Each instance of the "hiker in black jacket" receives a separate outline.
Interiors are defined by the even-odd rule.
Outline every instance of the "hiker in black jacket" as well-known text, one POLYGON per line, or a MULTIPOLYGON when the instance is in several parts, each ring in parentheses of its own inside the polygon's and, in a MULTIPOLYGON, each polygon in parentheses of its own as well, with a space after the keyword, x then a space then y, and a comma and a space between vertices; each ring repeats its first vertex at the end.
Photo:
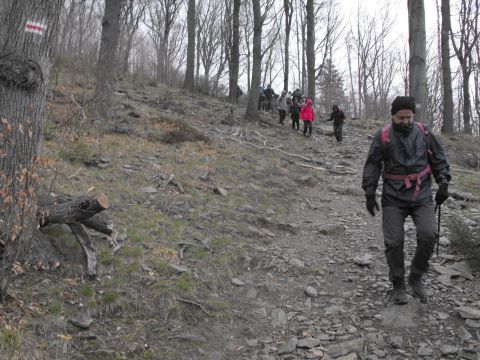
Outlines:
POLYGON ((393 301, 397 304, 408 303, 404 279, 404 224, 406 217, 410 215, 415 224, 417 233, 417 243, 416 252, 411 264, 409 282, 414 296, 425 302, 426 296, 421 277, 428 271, 428 262, 433 252, 435 240, 435 224, 431 185, 432 174, 439 187, 434 200, 439 206, 449 197, 448 186, 451 177, 448 164, 442 146, 426 126, 421 123, 414 122, 415 105, 413 97, 400 96, 394 100, 391 108, 392 122, 376 133, 370 148, 364 169, 362 186, 366 194, 366 206, 372 217, 379 208, 375 196, 380 175, 383 175, 382 207, 383 215, 382 223, 385 246, 385 253, 389 269, 389 276, 393 286, 393 301))
POLYGON ((344 112, 337 106, 339 105, 333 105, 332 110, 333 110, 330 117, 327 121, 332 121, 333 119, 333 124, 334 132, 337 142, 338 143, 342 143, 342 133, 345 117, 344 112))

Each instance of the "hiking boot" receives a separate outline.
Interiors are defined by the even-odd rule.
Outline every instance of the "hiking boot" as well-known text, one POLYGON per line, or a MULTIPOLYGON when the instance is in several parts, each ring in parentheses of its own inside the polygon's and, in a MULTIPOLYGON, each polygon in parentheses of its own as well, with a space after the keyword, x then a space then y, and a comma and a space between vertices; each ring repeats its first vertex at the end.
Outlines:
POLYGON ((421 275, 417 274, 411 273, 408 280, 409 284, 412 289, 412 292, 413 296, 419 298, 419 299, 422 303, 426 303, 427 302, 427 298, 424 286, 421 279, 421 275))
POLYGON ((404 280, 403 279, 398 279, 393 281, 393 294, 392 298, 394 303, 399 305, 408 303, 408 301, 405 284, 404 280))

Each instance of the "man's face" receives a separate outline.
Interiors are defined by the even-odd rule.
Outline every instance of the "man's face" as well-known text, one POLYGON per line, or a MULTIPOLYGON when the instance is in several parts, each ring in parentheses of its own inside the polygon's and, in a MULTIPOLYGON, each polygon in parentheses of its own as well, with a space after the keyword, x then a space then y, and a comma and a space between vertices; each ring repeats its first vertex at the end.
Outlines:
POLYGON ((393 120, 396 125, 404 127, 408 127, 413 123, 414 115, 413 111, 409 109, 403 109, 399 111, 393 116, 393 120))

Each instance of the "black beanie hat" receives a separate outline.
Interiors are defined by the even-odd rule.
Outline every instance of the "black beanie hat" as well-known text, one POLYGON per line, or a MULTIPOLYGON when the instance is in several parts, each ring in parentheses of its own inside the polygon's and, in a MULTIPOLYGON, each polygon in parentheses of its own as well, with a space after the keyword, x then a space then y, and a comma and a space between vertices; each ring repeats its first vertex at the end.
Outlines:
POLYGON ((409 96, 397 96, 392 103, 391 108, 391 114, 394 115, 399 111, 404 109, 408 109, 413 111, 414 114, 415 112, 415 102, 413 97, 409 96))

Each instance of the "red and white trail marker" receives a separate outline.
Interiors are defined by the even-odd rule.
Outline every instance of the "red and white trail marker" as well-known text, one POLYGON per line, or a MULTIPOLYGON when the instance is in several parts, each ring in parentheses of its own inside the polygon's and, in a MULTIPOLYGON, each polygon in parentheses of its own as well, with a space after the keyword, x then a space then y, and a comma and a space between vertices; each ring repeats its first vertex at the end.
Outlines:
POLYGON ((45 31, 47 26, 45 24, 38 22, 31 21, 27 21, 25 25, 25 32, 29 32, 34 33, 39 35, 43 35, 45 31))

